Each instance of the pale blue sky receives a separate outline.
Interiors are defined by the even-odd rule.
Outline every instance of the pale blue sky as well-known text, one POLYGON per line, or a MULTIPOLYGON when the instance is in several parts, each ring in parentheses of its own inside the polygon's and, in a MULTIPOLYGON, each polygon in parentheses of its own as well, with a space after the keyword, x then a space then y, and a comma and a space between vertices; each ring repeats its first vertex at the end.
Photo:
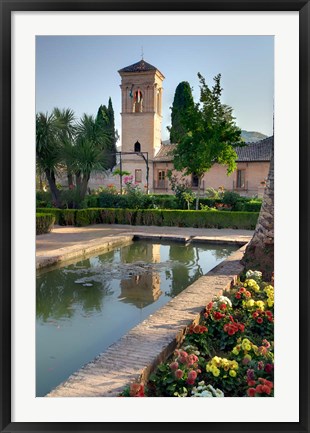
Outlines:
POLYGON ((194 100, 198 102, 199 92, 198 71, 202 74, 209 85, 213 85, 213 78, 218 72, 222 74, 223 102, 231 106, 238 126, 249 131, 256 131, 272 136, 273 122, 274 67, 274 38, 270 36, 36 36, 36 111, 51 112, 54 107, 73 109, 78 119, 84 113, 96 115, 99 105, 108 103, 108 98, 111 97, 115 114, 116 127, 121 134, 121 107, 120 78, 118 70, 141 60, 141 47, 143 47, 144 60, 159 69, 165 77, 163 99, 163 116, 162 139, 167 139, 169 135, 166 127, 170 125, 171 112, 169 108, 172 104, 176 87, 182 81, 188 81, 193 89, 194 100))

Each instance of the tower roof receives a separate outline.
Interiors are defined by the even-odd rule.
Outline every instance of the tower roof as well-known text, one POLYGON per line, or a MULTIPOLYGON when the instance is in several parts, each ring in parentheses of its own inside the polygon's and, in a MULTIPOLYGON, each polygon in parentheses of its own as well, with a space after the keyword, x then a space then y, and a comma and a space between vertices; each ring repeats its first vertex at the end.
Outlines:
POLYGON ((123 68, 118 71, 120 73, 124 73, 139 72, 143 72, 150 71, 154 70, 154 71, 158 70, 157 68, 150 64, 146 62, 143 59, 138 62, 123 68))

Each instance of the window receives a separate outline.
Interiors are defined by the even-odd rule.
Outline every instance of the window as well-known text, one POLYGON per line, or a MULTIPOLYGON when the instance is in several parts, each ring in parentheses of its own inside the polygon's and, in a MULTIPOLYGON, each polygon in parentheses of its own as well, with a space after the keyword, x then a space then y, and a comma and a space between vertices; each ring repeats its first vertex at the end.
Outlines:
POLYGON ((138 89, 138 90, 134 92, 133 110, 133 112, 142 112, 143 110, 143 97, 142 93, 140 89, 138 89))
POLYGON ((135 172, 135 183, 141 183, 142 181, 142 170, 140 169, 136 169, 135 172))
POLYGON ((158 187, 160 188, 164 188, 165 186, 165 177, 166 175, 165 170, 158 170, 158 187))
POLYGON ((239 170, 238 168, 237 173, 237 183, 236 187, 240 189, 244 189, 245 187, 245 170, 239 170))
POLYGON ((141 152, 141 144, 137 141, 134 145, 134 152, 141 152))
POLYGON ((197 174, 192 174, 192 187, 198 187, 199 179, 197 174))

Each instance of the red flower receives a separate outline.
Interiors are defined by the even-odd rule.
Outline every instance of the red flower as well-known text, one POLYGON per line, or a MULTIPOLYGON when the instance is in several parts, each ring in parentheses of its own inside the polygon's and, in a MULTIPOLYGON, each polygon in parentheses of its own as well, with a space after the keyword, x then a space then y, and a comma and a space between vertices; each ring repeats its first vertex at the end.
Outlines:
POLYGON ((262 324, 263 322, 263 318, 259 317, 256 319, 256 321, 258 324, 262 324))
MULTIPOLYGON (((261 345, 258 349, 259 353, 264 356, 266 355, 268 350, 267 349, 266 347, 262 346, 261 345)), ((258 318, 257 321, 259 320, 258 318)))
POLYGON ((245 326, 244 324, 240 323, 238 323, 239 330, 242 332, 244 332, 245 326))
POLYGON ((266 364, 265 369, 265 370, 267 373, 271 373, 273 369, 274 368, 272 364, 266 364))
POLYGON ((235 295, 236 299, 241 299, 241 295, 238 291, 235 295))
POLYGON ((262 388, 262 392, 263 392, 269 395, 271 392, 271 388, 266 385, 263 385, 262 388))
POLYGON ((249 298, 250 296, 251 298, 251 292, 247 291, 245 292, 245 296, 249 298))
POLYGON ((252 316, 254 319, 258 317, 260 315, 256 312, 255 311, 252 315, 252 316))
POLYGON ((263 385, 257 385, 255 390, 257 394, 258 392, 260 395, 263 391, 262 392, 263 385))
POLYGON ((247 391, 248 396, 251 397, 255 397, 256 392, 255 388, 249 388, 247 391))
POLYGON ((219 320, 223 318, 224 316, 225 318, 225 314, 221 313, 216 311, 215 313, 214 311, 214 318, 215 320, 219 320))
POLYGON ((213 302, 210 302, 207 306, 207 310, 208 310, 212 309, 213 305, 213 302))
POLYGON ((239 290, 240 293, 242 293, 246 292, 246 289, 243 287, 242 286, 239 290))
POLYGON ((133 397, 144 397, 144 384, 134 383, 130 385, 130 396, 133 397))
POLYGON ((226 310, 227 307, 225 303, 222 303, 219 308, 222 310, 226 310))
POLYGON ((252 387, 256 385, 256 384, 255 380, 248 380, 247 384, 249 384, 247 385, 252 387))

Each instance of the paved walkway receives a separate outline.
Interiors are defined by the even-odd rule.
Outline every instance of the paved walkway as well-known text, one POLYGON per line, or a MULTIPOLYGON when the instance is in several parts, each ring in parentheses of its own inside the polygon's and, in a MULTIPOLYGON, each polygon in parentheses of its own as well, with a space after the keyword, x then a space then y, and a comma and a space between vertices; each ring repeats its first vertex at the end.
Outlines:
POLYGON ((159 237, 162 239, 174 239, 186 241, 190 240, 214 242, 232 243, 243 244, 248 242, 253 235, 253 231, 247 230, 219 229, 186 228, 174 227, 140 226, 121 225, 115 224, 108 225, 101 224, 83 227, 61 226, 55 226, 51 233, 40 235, 36 237, 36 266, 39 268, 59 263, 59 262, 72 259, 104 249, 108 249, 125 242, 131 242, 134 235, 141 238, 154 237, 159 237))

